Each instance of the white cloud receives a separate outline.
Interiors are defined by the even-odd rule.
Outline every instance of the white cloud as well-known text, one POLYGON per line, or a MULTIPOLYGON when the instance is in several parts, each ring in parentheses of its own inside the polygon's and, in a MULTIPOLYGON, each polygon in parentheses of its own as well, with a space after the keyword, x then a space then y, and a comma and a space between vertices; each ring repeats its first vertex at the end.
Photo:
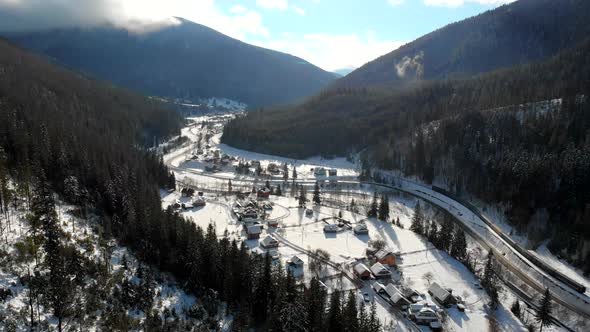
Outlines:
POLYGON ((424 0, 424 3, 429 6, 436 6, 453 7, 457 7, 463 5, 468 2, 478 3, 484 5, 500 5, 510 3, 517 0, 424 0))
POLYGON ((243 40, 247 37, 266 37, 270 36, 268 29, 264 26, 261 15, 257 12, 241 6, 234 6, 229 13, 223 12, 216 4, 216 0, 67 0, 0 0, 0 30, 7 30, 38 29, 71 26, 93 26, 109 23, 135 31, 144 31, 176 23, 171 17, 178 16, 210 27, 232 37, 243 40))
POLYGON ((360 36, 356 34, 345 34, 341 35, 321 33, 313 34, 296 35, 292 34, 284 35, 282 39, 253 42, 255 44, 262 47, 273 49, 294 55, 302 58, 326 70, 334 70, 343 68, 358 67, 380 56, 390 52, 404 44, 403 42, 395 41, 380 41, 375 38, 373 31, 368 31, 366 36, 360 36))
POLYGON ((301 8, 294 5, 292 7, 295 12, 300 15, 305 15, 305 13, 304 9, 301 8))
POLYGON ((256 5, 263 8, 268 9, 272 9, 287 10, 289 7, 287 0, 256 0, 256 5))
POLYGON ((236 14, 240 14, 245 12, 249 10, 245 7, 241 5, 235 5, 230 8, 230 12, 236 14))
POLYGON ((397 6, 402 4, 406 1, 404 0, 387 0, 388 3, 392 6, 397 6))

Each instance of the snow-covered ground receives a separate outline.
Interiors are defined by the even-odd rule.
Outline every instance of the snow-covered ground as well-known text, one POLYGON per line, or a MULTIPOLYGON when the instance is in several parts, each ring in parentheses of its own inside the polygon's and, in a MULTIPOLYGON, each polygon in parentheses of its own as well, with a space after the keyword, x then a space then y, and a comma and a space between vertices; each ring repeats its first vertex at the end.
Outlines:
MULTIPOLYGON (((433 248, 432 244, 410 231, 377 220, 369 219, 362 215, 325 206, 312 206, 313 216, 306 215, 305 210, 298 207, 296 199, 289 197, 272 197, 268 200, 273 203, 273 209, 269 217, 280 219, 279 228, 265 228, 259 240, 246 240, 247 246, 257 253, 266 251, 260 247, 260 241, 268 235, 278 234, 287 241, 307 251, 321 249, 330 254, 330 260, 349 270, 356 261, 363 260, 370 240, 383 240, 390 249, 400 252, 401 257, 398 270, 403 272, 402 283, 424 294, 426 300, 431 300, 427 292, 428 282, 423 276, 429 273, 435 276, 432 281, 453 289, 455 293, 465 298, 467 309, 465 313, 452 309, 448 310, 449 315, 445 325, 448 331, 478 331, 487 327, 487 297, 486 292, 474 286, 476 277, 462 265, 447 254, 433 248), (369 235, 354 235, 351 229, 330 235, 322 231, 325 223, 322 219, 337 216, 342 212, 342 218, 354 224, 365 222, 369 229, 369 235)), ((182 212, 182 215, 192 218, 198 226, 205 227, 210 223, 216 224, 218 235, 222 235, 225 229, 236 238, 245 239, 245 234, 230 212, 231 200, 208 195, 206 207, 182 212)), ((283 266, 295 255, 305 262, 302 271, 304 283, 310 280, 312 273, 308 268, 309 258, 307 253, 282 243, 278 249, 283 266)), ((362 293, 368 292, 376 302, 379 316, 383 324, 399 320, 392 313, 392 308, 372 291, 371 286, 372 282, 366 282, 358 291, 362 293)), ((321 276, 327 286, 333 291, 356 289, 355 285, 345 278, 339 278, 337 270, 328 266, 321 276)), ((409 225, 415 201, 401 198, 391 202, 393 218, 399 218, 401 223, 409 225)), ((524 330, 523 326, 505 309, 501 308, 498 312, 503 331, 513 331, 524 330)), ((165 206, 181 198, 175 193, 163 194, 163 202, 165 206)), ((400 331, 411 330, 411 323, 402 321, 399 326, 400 331)))
MULTIPOLYGON (((457 287, 459 296, 463 293, 468 294, 467 299, 473 298, 473 307, 469 313, 479 317, 464 321, 459 317, 455 317, 452 330, 473 330, 486 322, 485 293, 473 287, 474 276, 461 265, 444 253, 428 247, 428 243, 411 232, 371 220, 367 221, 370 232, 369 236, 362 237, 356 236, 350 231, 327 235, 323 233, 323 222, 319 219, 339 213, 327 207, 314 207, 314 216, 310 218, 297 208, 293 198, 272 198, 281 220, 281 228, 274 230, 265 230, 260 239, 271 233, 275 232, 289 242, 305 250, 322 249, 329 253, 331 260, 344 266, 364 256, 369 239, 383 239, 392 247, 402 252, 403 262, 400 266, 406 276, 410 276, 417 288, 425 289, 424 281, 418 277, 430 272, 437 276, 446 287, 457 287)), ((212 149, 244 161, 259 161, 264 169, 270 162, 280 165, 287 163, 291 169, 294 164, 297 168, 298 182, 310 186, 315 179, 312 169, 318 167, 338 169, 338 179, 340 188, 345 186, 344 182, 348 181, 352 184, 358 173, 358 167, 345 159, 326 160, 321 158, 313 158, 306 160, 296 160, 246 151, 219 144, 224 118, 222 122, 217 119, 208 143, 212 149)), ((547 276, 522 262, 520 255, 511 252, 505 243, 500 239, 480 220, 463 206, 419 183, 397 178, 398 185, 412 193, 432 201, 450 212, 486 239, 509 259, 529 274, 538 276, 542 280, 547 276)), ((235 186, 251 187, 255 177, 236 175, 231 164, 217 173, 205 173, 203 169, 206 162, 199 160, 188 160, 187 155, 194 151, 190 146, 165 156, 165 160, 173 167, 179 180, 190 182, 196 186, 210 189, 222 190, 230 178, 235 186)), ((398 216, 403 226, 409 227, 409 219, 416 201, 414 198, 400 196, 389 199, 393 218, 398 216)), ((506 326, 505 330, 521 329, 522 327, 507 310, 501 309, 498 313, 502 326, 506 326)), ((288 246, 281 245, 279 249, 283 262, 296 255, 307 263, 307 256, 288 246)), ((193 218, 202 223, 213 219, 214 212, 203 209, 202 212, 191 212, 193 218)), ((198 126, 183 129, 183 134, 194 141, 203 128, 198 126)), ((370 195, 375 188, 357 185, 353 191, 370 195)), ((366 218, 345 211, 343 218, 358 222, 366 218)), ((193 118, 196 122, 211 121, 210 117, 193 118)), ((538 247, 540 255, 551 255, 542 247, 538 247)), ((257 241, 246 241, 251 248, 257 248, 257 241)), ((216 220, 218 233, 222 233, 218 226, 227 224, 216 220)), ((274 183, 281 181, 280 176, 273 176, 274 183)), ((266 179, 258 179, 258 185, 262 185, 266 179)), ((561 269, 567 271, 568 266, 562 263, 561 269)), ((572 300, 576 301, 576 294, 570 294, 572 300)), ((237 225, 234 229, 237 235, 240 231, 237 225)), ((504 298, 513 298, 508 293, 504 298)), ((222 211, 217 211, 217 215, 223 215, 222 211)), ((505 306, 510 304, 503 302, 505 306)))
MULTIPOLYGON (((10 331, 9 322, 16 322, 16 331, 29 331, 28 318, 25 312, 28 306, 28 288, 22 285, 19 276, 27 275, 27 269, 35 270, 35 261, 32 259, 27 262, 11 262, 18 264, 0 266, 0 288, 10 290, 12 295, 0 303, 0 331, 10 331)), ((63 241, 72 245, 87 258, 98 261, 104 258, 99 242, 99 237, 96 231, 97 224, 93 217, 82 219, 74 216, 72 212, 75 207, 61 203, 56 206, 56 211, 60 220, 59 224, 65 234, 63 241)), ((165 309, 175 312, 182 317, 186 317, 184 313, 197 303, 197 299, 183 290, 175 281, 171 275, 154 271, 156 276, 154 294, 155 309, 163 318, 165 309)), ((0 251, 5 252, 12 257, 19 257, 19 243, 24 243, 30 234, 30 227, 26 219, 26 210, 11 211, 11 227, 3 229, 2 240, 0 244, 0 251)), ((109 271, 111 278, 121 273, 131 276, 138 267, 138 261, 132 253, 125 247, 113 242, 109 271), (127 262, 127 269, 123 268, 123 256, 127 262)), ((52 331, 56 329, 57 321, 47 307, 40 303, 40 318, 41 326, 48 325, 52 331)), ((90 321, 89 325, 83 328, 87 331, 98 331, 98 321, 90 321)), ((146 319, 143 312, 128 312, 129 316, 139 320, 146 319)), ((7 219, 2 215, 0 221, 3 225, 7 225, 7 219)), ((44 256, 41 251, 40 260, 44 256)))

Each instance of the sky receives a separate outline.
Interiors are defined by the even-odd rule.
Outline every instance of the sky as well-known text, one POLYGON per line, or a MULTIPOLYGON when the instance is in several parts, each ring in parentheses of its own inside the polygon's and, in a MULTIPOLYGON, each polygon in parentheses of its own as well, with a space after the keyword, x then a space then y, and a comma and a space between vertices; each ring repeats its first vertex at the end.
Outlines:
POLYGON ((5 31, 33 30, 69 26, 94 26, 106 23, 114 24, 139 33, 153 30, 176 22, 170 17, 178 16, 210 27, 232 37, 248 43, 292 54, 300 57, 326 70, 360 67, 367 62, 392 51, 402 45, 445 25, 489 10, 515 0, 0 0, 0 30, 5 31))

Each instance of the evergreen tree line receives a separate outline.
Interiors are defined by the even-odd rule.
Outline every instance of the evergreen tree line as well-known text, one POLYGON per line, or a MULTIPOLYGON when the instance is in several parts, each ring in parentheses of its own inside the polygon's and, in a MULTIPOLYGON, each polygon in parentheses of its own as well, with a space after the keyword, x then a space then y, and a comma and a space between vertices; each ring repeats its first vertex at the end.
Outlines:
POLYGON ((408 176, 417 176, 429 184, 436 177, 444 180, 459 194, 467 192, 491 204, 504 203, 509 206, 508 217, 518 230, 529 234, 534 244, 551 235, 550 250, 567 258, 590 274, 590 256, 585 248, 590 240, 589 195, 590 137, 588 133, 590 126, 590 80, 590 64, 587 55, 590 50, 590 41, 586 41, 546 61, 506 69, 465 79, 429 81, 407 88, 370 87, 362 93, 350 93, 351 88, 342 89, 313 98, 288 112, 256 112, 230 122, 224 132, 223 140, 231 145, 268 153, 280 153, 298 157, 321 154, 328 155, 342 155, 367 148, 363 154, 363 178, 370 178, 370 167, 399 170, 408 176), (552 100, 560 97, 562 102, 527 103, 552 100))
POLYGON ((489 252, 483 271, 476 271, 475 260, 467 250, 467 243, 464 231, 460 228, 455 226, 451 215, 442 211, 442 216, 437 222, 433 220, 429 221, 425 219, 420 202, 418 202, 413 213, 410 229, 415 232, 426 237, 436 248, 447 253, 462 263, 473 273, 479 273, 481 284, 487 292, 490 297, 490 306, 495 310, 499 303, 500 282, 497 276, 496 264, 492 252, 489 252))

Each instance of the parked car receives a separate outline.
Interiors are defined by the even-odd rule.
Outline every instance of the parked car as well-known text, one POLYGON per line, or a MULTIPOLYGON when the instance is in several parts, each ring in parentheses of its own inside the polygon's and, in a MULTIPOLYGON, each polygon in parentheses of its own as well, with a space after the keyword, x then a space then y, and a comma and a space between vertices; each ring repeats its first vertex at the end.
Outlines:
POLYGON ((366 292, 363 293, 363 298, 365 302, 370 302, 370 297, 368 293, 366 292))

